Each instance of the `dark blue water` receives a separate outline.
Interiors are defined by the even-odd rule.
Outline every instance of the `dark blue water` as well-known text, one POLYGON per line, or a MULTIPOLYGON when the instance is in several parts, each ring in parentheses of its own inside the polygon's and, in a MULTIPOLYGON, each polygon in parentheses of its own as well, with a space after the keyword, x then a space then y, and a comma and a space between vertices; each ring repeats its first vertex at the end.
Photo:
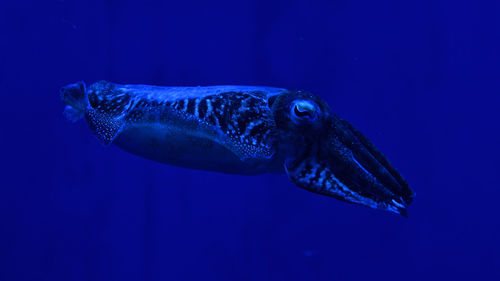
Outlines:
POLYGON ((499 158, 500 130, 500 4, 496 1, 235 1, 4 1, 0 2, 0 97, 2 164, 0 190, 0 280, 250 280, 500 280, 499 158), (114 147, 102 147, 83 122, 72 124, 63 119, 59 87, 80 80, 90 83, 103 79, 119 83, 180 85, 249 84, 309 90, 325 99, 334 111, 350 121, 378 145, 404 175, 417 194, 407 219, 393 214, 344 203, 297 188, 284 175, 234 176, 171 167, 130 155, 114 147))

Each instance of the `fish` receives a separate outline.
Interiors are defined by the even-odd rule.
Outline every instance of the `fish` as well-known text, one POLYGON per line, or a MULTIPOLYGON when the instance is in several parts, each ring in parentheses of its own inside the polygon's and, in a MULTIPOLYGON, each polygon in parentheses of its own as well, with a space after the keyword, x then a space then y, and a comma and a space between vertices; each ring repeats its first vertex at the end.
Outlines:
POLYGON ((295 185, 311 192, 332 197, 346 202, 389 211, 407 217, 407 206, 412 203, 415 193, 404 178, 373 143, 351 124, 334 113, 322 99, 306 91, 271 87, 231 85, 183 87, 168 87, 132 84, 128 85, 101 81, 92 84, 88 87, 81 81, 61 87, 61 99, 65 105, 64 114, 71 121, 85 120, 92 132, 104 146, 115 145, 123 150, 141 157, 162 163, 186 168, 241 175, 255 175, 267 173, 285 173, 295 185))

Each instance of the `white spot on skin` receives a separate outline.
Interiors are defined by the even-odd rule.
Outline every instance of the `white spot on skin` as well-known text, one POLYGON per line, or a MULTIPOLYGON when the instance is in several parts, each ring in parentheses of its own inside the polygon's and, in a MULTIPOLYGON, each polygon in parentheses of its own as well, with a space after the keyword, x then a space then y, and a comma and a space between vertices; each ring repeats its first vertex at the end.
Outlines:
POLYGON ((250 123, 245 130, 244 135, 249 135, 251 131, 254 127, 259 125, 263 123, 263 121, 261 120, 256 120, 258 121, 250 122, 250 123))
POLYGON ((309 180, 314 177, 317 169, 318 167, 318 165, 316 163, 312 162, 311 165, 313 166, 309 174, 306 175, 306 176, 307 181, 311 181, 309 180))
POLYGON ((200 101, 201 100, 197 99, 195 101, 195 107, 194 105, 195 111, 194 113, 196 117, 200 117, 199 116, 198 108, 200 101))
POLYGON ((210 116, 212 112, 212 108, 211 101, 210 99, 206 99, 207 110, 206 113, 206 117, 210 116))
POLYGON ((405 208, 405 206, 398 202, 393 199, 392 200, 393 203, 396 207, 405 208))
MULTIPOLYGON (((320 181, 321 185, 325 185, 326 175, 326 171, 324 168, 320 174, 320 181)), ((328 180, 327 183, 329 183, 328 180)))

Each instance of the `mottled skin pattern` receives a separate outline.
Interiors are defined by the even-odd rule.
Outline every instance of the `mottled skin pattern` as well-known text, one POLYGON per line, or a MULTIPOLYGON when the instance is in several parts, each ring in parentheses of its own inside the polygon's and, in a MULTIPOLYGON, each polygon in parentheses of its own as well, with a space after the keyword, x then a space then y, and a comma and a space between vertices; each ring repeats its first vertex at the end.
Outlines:
POLYGON ((239 86, 185 87, 160 87, 141 85, 121 85, 102 81, 92 84, 87 90, 82 82, 70 85, 62 89, 63 102, 67 105, 65 113, 70 120, 77 120, 84 117, 92 130, 101 142, 106 145, 113 143, 123 149, 137 155, 164 163, 191 168, 238 174, 256 174, 268 172, 285 172, 295 184, 309 191, 334 197, 344 201, 386 210, 406 215, 406 206, 411 203, 414 194, 404 179, 373 144, 349 123, 332 113, 328 105, 316 96, 305 92, 265 87, 239 86))
POLYGON ((173 111, 185 118, 194 118, 199 122, 209 126, 213 126, 221 130, 234 145, 239 147, 238 155, 243 159, 254 157, 270 158, 273 154, 273 145, 275 124, 268 107, 266 93, 258 91, 238 92, 226 92, 215 95, 208 95, 200 98, 194 97, 175 100, 160 100, 155 97, 136 95, 122 91, 113 84, 102 81, 91 86, 88 93, 90 104, 95 109, 110 113, 114 116, 124 115, 127 122, 136 124, 141 123, 152 123, 156 122, 167 124, 171 122, 171 115, 173 111))

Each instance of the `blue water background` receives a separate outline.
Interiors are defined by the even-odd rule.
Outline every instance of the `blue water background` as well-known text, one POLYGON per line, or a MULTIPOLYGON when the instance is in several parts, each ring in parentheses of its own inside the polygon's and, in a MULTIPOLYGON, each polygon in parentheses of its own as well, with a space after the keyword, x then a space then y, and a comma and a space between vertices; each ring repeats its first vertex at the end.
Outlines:
POLYGON ((348 0, 320 1, 101 1, 4 1, 0 1, 0 113, 1 120, 0 247, 0 280, 108 280, 413 280, 500 280, 499 148, 500 140, 500 3, 496 1, 370 1, 348 0), (350 121, 376 143, 402 173, 418 195, 409 209, 409 218, 344 203, 297 188, 284 175, 236 176, 184 169, 160 164, 99 144, 83 122, 72 124, 63 118, 59 87, 80 80, 90 83, 103 79, 115 82, 167 85, 201 85, 234 84, 263 85, 308 90, 324 98, 336 113, 350 121))

